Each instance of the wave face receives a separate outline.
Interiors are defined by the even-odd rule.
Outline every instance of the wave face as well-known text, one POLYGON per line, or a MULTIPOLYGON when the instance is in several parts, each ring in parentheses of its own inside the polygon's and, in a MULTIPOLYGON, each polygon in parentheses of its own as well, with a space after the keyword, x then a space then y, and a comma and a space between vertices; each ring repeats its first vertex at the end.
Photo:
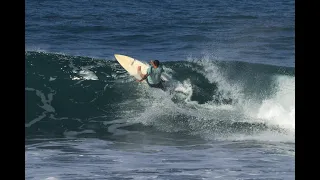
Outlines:
POLYGON ((110 138, 114 135, 125 134, 129 132, 150 133, 155 131, 160 132, 200 136, 206 139, 214 139, 227 138, 234 139, 245 138, 254 139, 273 138, 277 140, 294 141, 295 123, 295 81, 294 68, 238 62, 229 62, 216 61, 211 57, 205 56, 200 59, 189 58, 184 61, 176 61, 162 62, 166 73, 171 80, 166 83, 167 88, 166 92, 156 89, 151 89, 140 83, 135 82, 114 59, 105 60, 79 56, 74 56, 52 53, 28 51, 25 54, 26 63, 25 112, 25 122, 26 138, 47 137, 83 136, 87 137, 110 138))

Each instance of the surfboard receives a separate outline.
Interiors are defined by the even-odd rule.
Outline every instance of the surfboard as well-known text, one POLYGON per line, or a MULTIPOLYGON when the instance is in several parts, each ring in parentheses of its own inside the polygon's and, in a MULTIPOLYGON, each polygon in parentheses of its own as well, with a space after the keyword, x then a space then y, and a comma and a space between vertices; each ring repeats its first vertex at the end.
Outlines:
POLYGON ((142 74, 146 74, 147 70, 149 66, 148 64, 133 58, 125 55, 116 54, 114 55, 116 59, 123 68, 132 76, 139 80, 141 79, 141 77, 137 70, 138 66, 141 66, 141 72, 142 74))
MULTIPOLYGON (((137 70, 138 66, 141 66, 141 72, 142 74, 146 74, 148 69, 150 65, 148 63, 140 61, 141 60, 135 59, 134 58, 124 55, 118 54, 114 54, 114 55, 116 59, 123 68, 132 76, 139 80, 141 79, 141 77, 137 70)), ((161 77, 164 81, 168 81, 168 79, 163 75, 161 77)), ((143 82, 145 82, 144 80, 143 82)))

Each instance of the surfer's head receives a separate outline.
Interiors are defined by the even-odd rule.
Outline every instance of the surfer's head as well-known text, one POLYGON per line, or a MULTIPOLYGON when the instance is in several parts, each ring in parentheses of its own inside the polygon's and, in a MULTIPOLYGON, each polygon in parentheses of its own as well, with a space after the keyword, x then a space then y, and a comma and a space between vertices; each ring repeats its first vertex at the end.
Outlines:
POLYGON ((160 63, 158 60, 151 60, 151 64, 155 66, 156 67, 158 67, 160 63))

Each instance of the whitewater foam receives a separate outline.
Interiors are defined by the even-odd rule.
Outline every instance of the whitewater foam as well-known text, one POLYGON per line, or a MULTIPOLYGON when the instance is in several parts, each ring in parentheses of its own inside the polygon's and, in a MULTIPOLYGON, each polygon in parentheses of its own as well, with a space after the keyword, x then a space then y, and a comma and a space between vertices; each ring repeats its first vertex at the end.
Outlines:
POLYGON ((264 99, 262 103, 256 101, 256 99, 248 98, 243 95, 243 93, 245 90, 241 82, 233 83, 235 82, 229 82, 224 73, 223 69, 218 67, 214 62, 214 58, 212 60, 208 54, 201 59, 188 59, 188 61, 195 62, 203 67, 205 71, 197 71, 202 74, 211 82, 217 82, 219 91, 219 95, 223 95, 220 97, 214 97, 217 98, 231 98, 237 100, 238 104, 235 104, 242 112, 254 119, 249 119, 258 122, 264 122, 269 123, 273 125, 277 125, 283 128, 294 131, 295 127, 295 90, 294 86, 295 82, 295 78, 291 76, 279 75, 275 75, 271 79, 274 86, 273 89, 274 93, 269 99, 264 99), (248 108, 243 108, 244 105, 248 108))
POLYGON ((93 66, 89 66, 81 67, 81 70, 79 70, 79 69, 75 67, 70 63, 70 67, 74 68, 73 69, 73 71, 75 74, 76 72, 79 77, 75 76, 72 77, 70 74, 70 76, 72 80, 99 80, 97 76, 94 72, 90 70, 92 67, 93 66))
MULTIPOLYGON (((275 94, 267 99, 265 99, 261 102, 253 98, 248 98, 243 95, 244 90, 241 82, 236 83, 232 83, 225 77, 224 70, 212 62, 212 60, 203 58, 196 63, 202 66, 204 70, 195 69, 197 72, 201 73, 211 82, 217 83, 219 96, 218 98, 230 98, 239 100, 232 104, 218 104, 213 101, 210 101, 203 104, 191 100, 193 93, 193 86, 189 79, 186 79, 181 82, 177 81, 175 83, 174 93, 170 95, 159 96, 159 92, 151 91, 147 91, 152 100, 148 99, 147 104, 144 111, 132 120, 146 125, 151 125, 162 131, 170 132, 187 131, 191 134, 204 136, 204 138, 215 139, 228 137, 235 140, 243 139, 244 140, 248 139, 282 141, 294 141, 294 112, 295 108, 294 103, 294 77, 275 75, 274 82, 274 90, 275 94), (254 132, 254 134, 245 134, 246 130, 240 129, 238 133, 229 133, 233 127, 222 127, 216 125, 220 122, 225 122, 231 126, 233 122, 254 123, 269 124, 271 129, 278 125, 284 131, 270 132, 270 129, 254 132), (178 97, 178 101, 173 102, 173 97, 178 97), (226 129, 216 129, 218 128, 224 128, 226 129), (227 132, 223 133, 224 130, 227 132)), ((250 131, 250 125, 247 130, 250 131)))
POLYGON ((294 85, 295 83, 295 79, 294 77, 282 76, 278 76, 275 78, 276 84, 276 91, 275 95, 270 98, 263 101, 261 106, 259 108, 257 115, 258 118, 266 119, 267 121, 266 122, 271 124, 278 125, 284 128, 294 131, 295 129, 295 89, 294 85))
POLYGON ((42 108, 44 110, 41 115, 40 115, 29 122, 25 124, 25 127, 30 127, 34 124, 41 120, 47 116, 47 113, 54 113, 55 111, 54 107, 52 107, 51 103, 53 99, 53 95, 57 94, 56 93, 56 92, 51 90, 50 94, 49 92, 46 99, 44 93, 39 90, 32 88, 26 87, 25 90, 28 91, 35 91, 37 96, 40 97, 41 101, 44 104, 38 107, 42 108))

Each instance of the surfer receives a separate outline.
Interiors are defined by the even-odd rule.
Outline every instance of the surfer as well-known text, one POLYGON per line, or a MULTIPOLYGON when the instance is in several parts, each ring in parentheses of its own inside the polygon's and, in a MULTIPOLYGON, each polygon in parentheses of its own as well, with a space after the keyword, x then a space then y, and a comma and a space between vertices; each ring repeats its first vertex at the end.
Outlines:
POLYGON ((161 76, 161 75, 164 71, 162 67, 160 67, 160 62, 157 60, 151 60, 150 62, 151 66, 147 69, 147 74, 142 74, 141 71, 141 66, 138 66, 138 72, 140 75, 142 79, 136 81, 141 82, 144 80, 146 80, 146 81, 150 87, 156 88, 160 88, 160 89, 164 90, 164 87, 162 83, 161 76))

